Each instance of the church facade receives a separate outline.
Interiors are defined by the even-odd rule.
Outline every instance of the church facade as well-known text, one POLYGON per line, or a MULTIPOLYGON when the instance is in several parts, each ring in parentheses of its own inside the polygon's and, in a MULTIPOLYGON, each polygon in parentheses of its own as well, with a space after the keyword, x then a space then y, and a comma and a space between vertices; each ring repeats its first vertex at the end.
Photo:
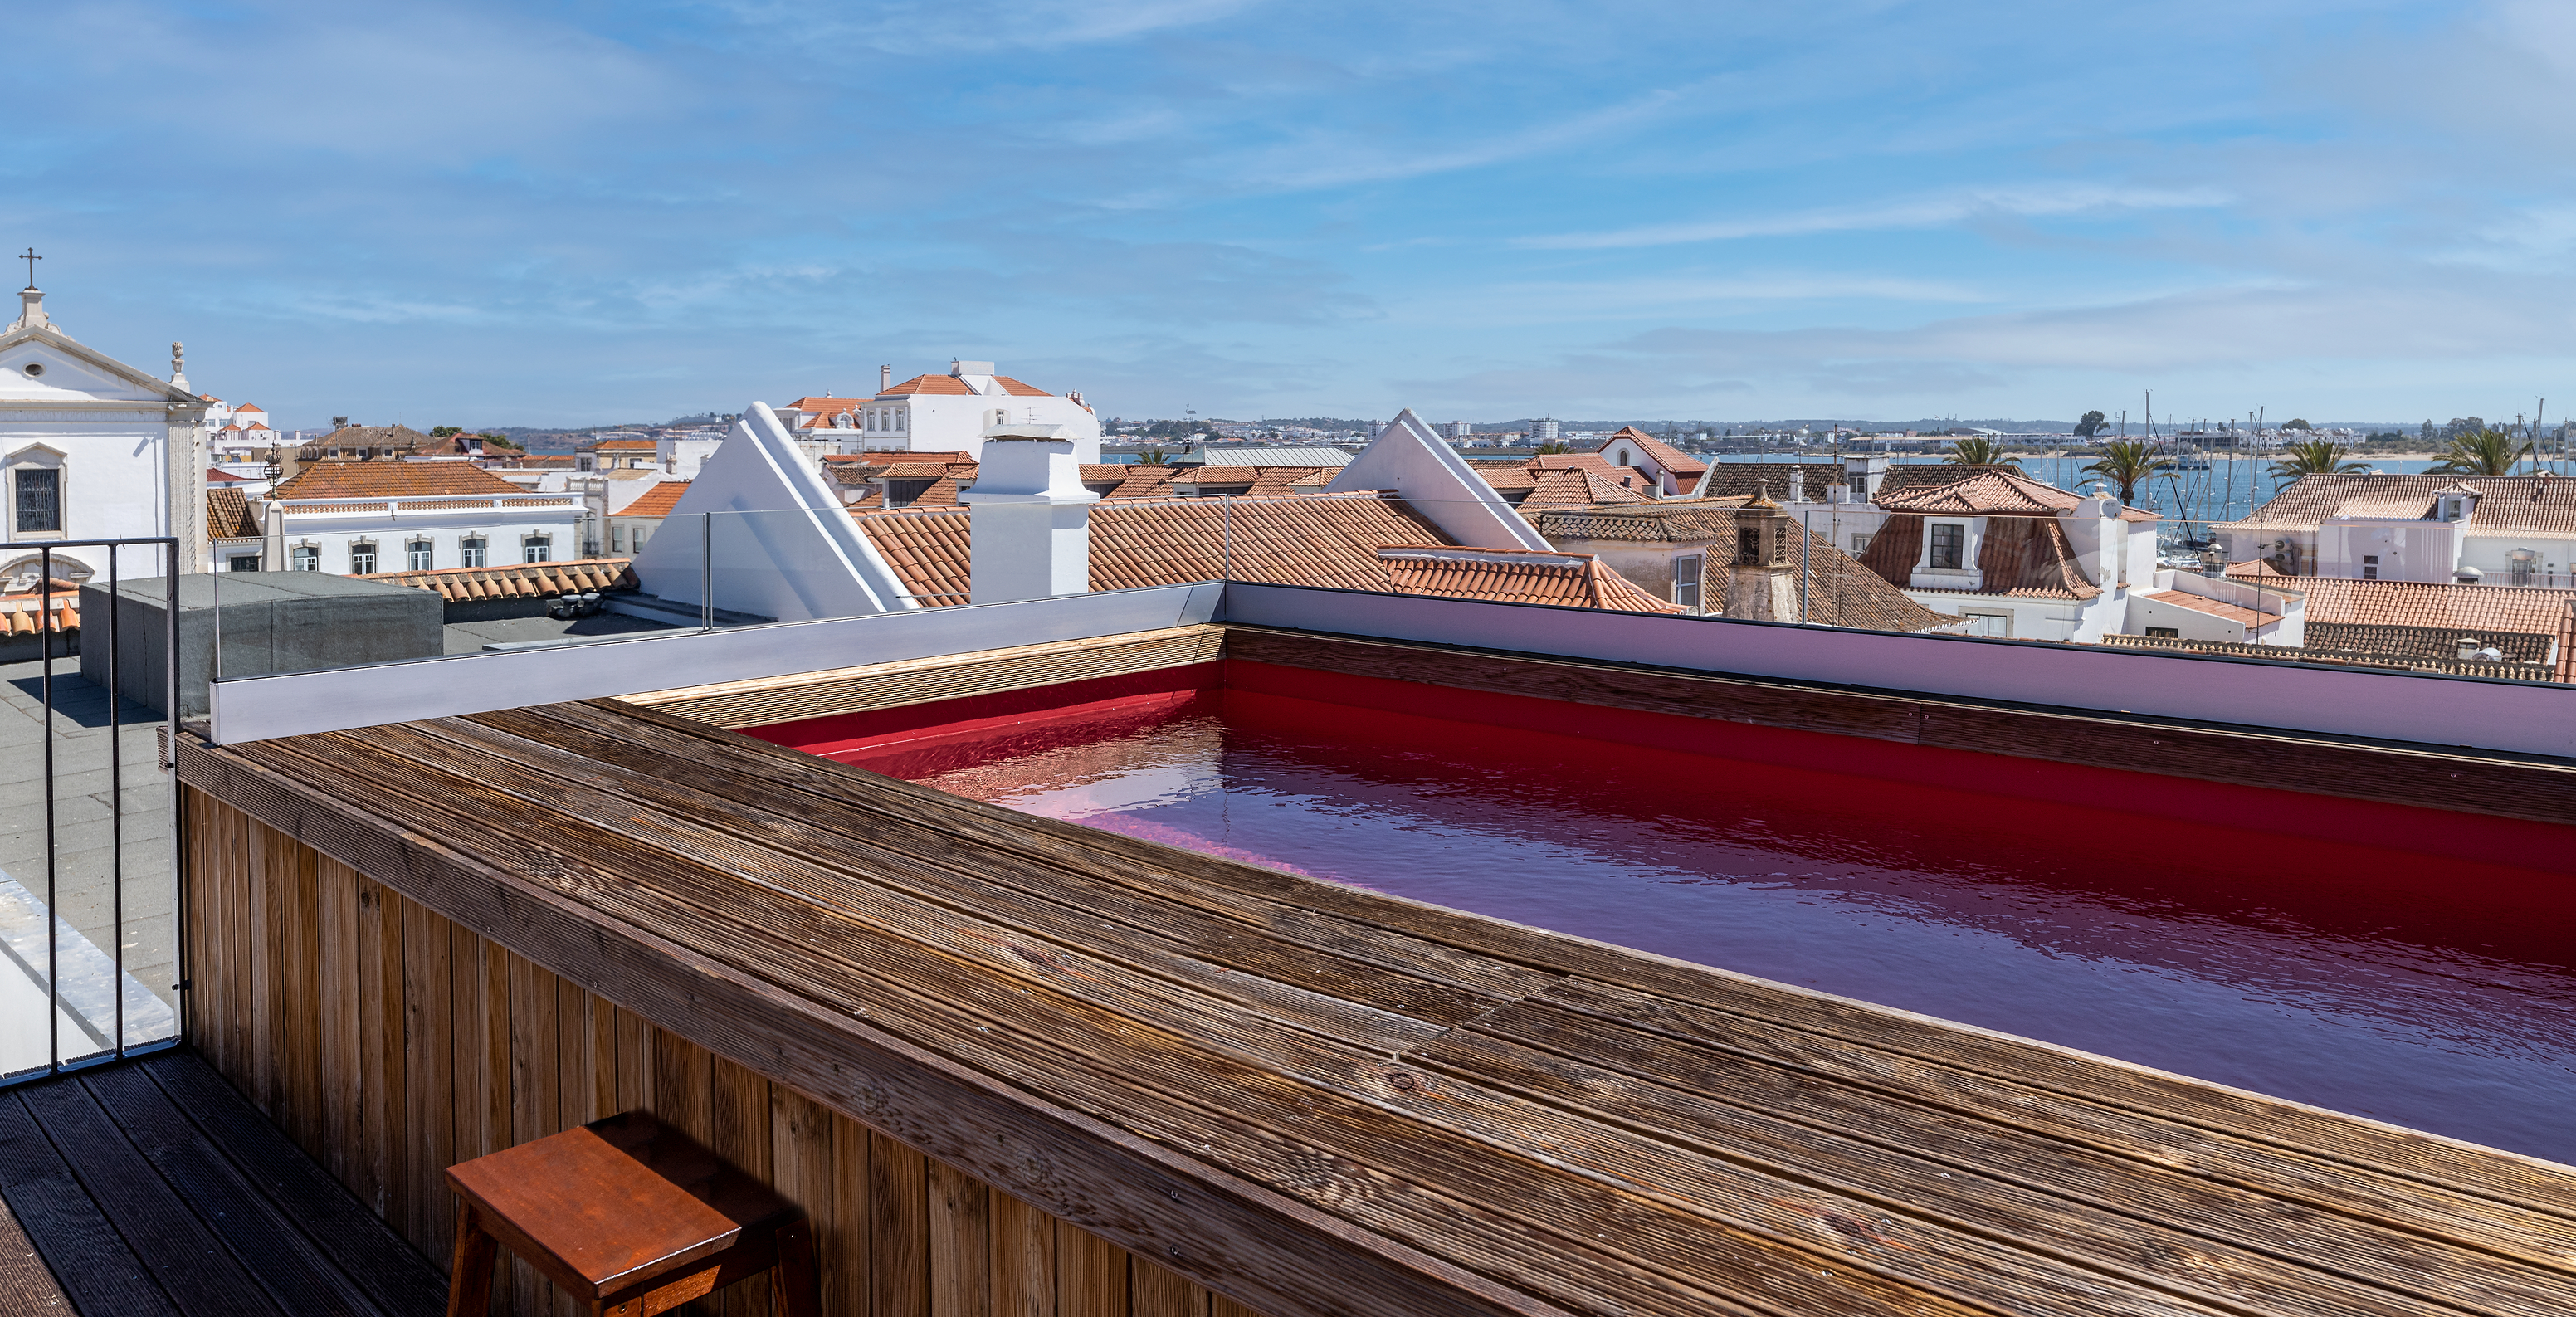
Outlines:
MULTIPOLYGON (((206 571, 206 402, 188 388, 177 344, 173 344, 172 376, 166 381, 80 343, 51 321, 39 289, 21 292, 21 314, 0 336, 0 509, 5 509, 8 549, 0 560, 0 593, 37 589, 46 544, 79 540, 175 536, 181 545, 181 571, 206 571)), ((79 582, 107 575, 106 549, 67 546, 54 554, 53 579, 79 582)), ((117 563, 122 575, 155 575, 165 569, 157 550, 129 550, 117 563)))

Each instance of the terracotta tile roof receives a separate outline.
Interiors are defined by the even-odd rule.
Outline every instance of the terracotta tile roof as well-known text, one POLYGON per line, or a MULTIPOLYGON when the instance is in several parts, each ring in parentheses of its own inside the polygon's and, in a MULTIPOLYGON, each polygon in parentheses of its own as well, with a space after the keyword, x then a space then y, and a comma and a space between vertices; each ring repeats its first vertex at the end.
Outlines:
POLYGON ((1956 624, 1959 619, 1926 608, 1831 542, 1823 534, 1809 531, 1804 551, 1791 554, 1792 570, 1804 584, 1805 616, 1808 624, 1886 631, 1918 632, 1956 624))
POLYGON ((1170 482, 1178 475, 1180 469, 1168 466, 1135 464, 1124 467, 1122 482, 1106 495, 1105 499, 1130 500, 1163 497, 1170 482))
POLYGON ((238 475, 213 468, 207 468, 204 478, 210 483, 220 485, 225 484, 252 483, 252 478, 238 475))
POLYGON ((1079 480, 1087 486, 1115 486, 1123 483, 1129 468, 1128 464, 1100 463, 1096 464, 1080 464, 1079 480))
POLYGON ((2228 576, 2292 590, 2305 595, 2307 625, 2332 624, 2396 625, 2439 629, 2458 636, 2483 636, 2489 632, 2556 634, 2576 597, 2576 589, 2361 580, 2343 578, 2283 576, 2261 563, 2231 565, 2228 576))
POLYGON ((1560 468, 1534 470, 1532 490, 1516 505, 1525 512, 1551 507, 1571 507, 1601 504, 1641 503, 1648 500, 1637 489, 1620 483, 1589 468, 1560 468))
POLYGON ((2320 622, 2306 626, 2305 649, 2409 664, 2458 662, 2458 646, 2461 639, 2476 639, 2480 648, 2492 647, 2500 650, 2506 663, 2540 663, 2549 660, 2558 635, 2550 631, 2465 630, 2461 628, 2357 623, 2320 622))
POLYGON ((52 615, 51 626, 56 633, 75 633, 81 628, 76 592, 65 589, 48 594, 33 592, 0 597, 0 636, 29 636, 37 634, 47 625, 43 613, 49 611, 52 615))
POLYGON ((1522 460, 1477 460, 1470 463, 1471 468, 1497 491, 1507 496, 1517 493, 1525 495, 1536 487, 1536 476, 1522 460))
POLYGON ((2309 475, 2298 478, 2248 517, 2212 527, 2219 530, 2274 531, 2314 531, 2323 522, 2337 516, 2429 519, 2438 493, 2462 488, 2479 495, 2469 518, 2469 533, 2478 535, 2576 538, 2576 479, 2551 475, 2490 477, 2427 474, 2406 475, 2309 475))
MULTIPOLYGON (((1973 593, 2018 597, 2080 600, 2098 597, 2101 589, 2087 581, 2061 525, 2053 517, 1999 516, 1988 522, 1977 560, 1984 588, 1973 593)), ((1910 589, 1913 567, 1922 554, 1923 519, 1913 517, 1890 517, 1875 534, 1858 561, 1890 584, 1910 589)))
POLYGON ((308 467, 276 489, 269 497, 281 499, 375 499, 482 495, 523 495, 522 488, 473 464, 462 462, 384 462, 328 459, 308 467))
POLYGON ((947 375, 923 374, 894 385, 873 396, 877 399, 890 399, 914 395, 953 395, 974 396, 974 391, 961 380, 947 375))
POLYGON ((1006 376, 993 376, 996 384, 1003 389, 1006 394, 1012 396, 1056 396, 1047 391, 1006 376))
POLYGON ((2084 499, 2079 495, 2001 469, 1964 470, 1957 479, 1893 490, 1883 485, 1875 504, 1886 511, 1946 515, 2005 516, 2051 515, 2076 508, 2084 499))
POLYGON ((1576 539, 1648 542, 1701 542, 1725 539, 1731 543, 1735 528, 1734 510, 1744 504, 1740 500, 1695 500, 1529 510, 1524 514, 1534 527, 1551 540, 1576 539))
POLYGON ((640 495, 613 516, 626 518, 645 517, 664 517, 670 514, 680 497, 686 493, 692 481, 664 481, 640 495))
POLYGON ((1986 473, 2000 473, 2028 478, 2018 466, 2010 464, 1963 464, 1937 462, 1891 462, 1879 483, 1882 496, 1890 492, 1948 485, 1968 476, 1986 473))
POLYGON ((1675 614, 1681 610, 1644 592, 1593 555, 1429 545, 1391 545, 1378 549, 1378 557, 1386 564, 1389 585, 1395 592, 1430 596, 1675 614))
POLYGON ((1621 442, 1632 444, 1685 484, 1695 481, 1707 468, 1708 462, 1680 450, 1633 427, 1623 427, 1602 444, 1604 449, 1621 442))
POLYGON ((610 452, 657 451, 656 441, 645 439, 613 439, 598 441, 584 447, 589 451, 610 452))
POLYGON ((828 427, 832 417, 848 412, 874 399, 870 397, 847 398, 843 397, 803 397, 785 405, 789 408, 811 414, 817 418, 816 423, 828 427))
MULTIPOLYGON (((1436 528, 1403 504, 1374 493, 1301 495, 1275 500, 1102 501, 1091 510, 1091 587, 1108 590, 1216 579, 1226 574, 1229 548, 1234 579, 1383 591, 1388 577, 1375 552, 1383 545, 1437 543, 1443 538, 1436 528)), ((968 514, 962 509, 926 513, 876 511, 858 517, 858 523, 925 607, 965 602, 971 586, 968 514)))
POLYGON ((1708 497, 1749 497, 1763 492, 1776 501, 1788 502, 1801 490, 1792 482, 1803 482, 1805 501, 1823 502, 1827 486, 1845 483, 1843 469, 1831 463, 1717 462, 1702 489, 1708 497))
POLYGON ((357 578, 432 590, 449 602, 493 599, 536 598, 588 591, 629 591, 639 588, 628 558, 615 557, 479 568, 459 568, 412 572, 379 573, 357 578))
POLYGON ((2240 624, 2249 628, 2258 628, 2276 619, 2272 616, 2220 600, 2176 590, 2145 592, 2138 597, 2192 610, 2240 624))
POLYGON ((206 491, 208 535, 210 539, 241 539, 260 538, 263 533, 260 523, 252 513, 247 495, 237 489, 223 488, 206 491))
POLYGON ((435 439, 404 425, 383 427, 344 426, 302 446, 302 452, 333 447, 390 448, 416 452, 451 450, 455 447, 451 440, 435 439))

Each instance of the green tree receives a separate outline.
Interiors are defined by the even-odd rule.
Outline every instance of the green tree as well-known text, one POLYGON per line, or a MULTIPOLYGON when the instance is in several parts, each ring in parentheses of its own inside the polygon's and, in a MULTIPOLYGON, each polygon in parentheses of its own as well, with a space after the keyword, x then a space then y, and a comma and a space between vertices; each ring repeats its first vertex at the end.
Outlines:
POLYGON ((2100 410, 2092 410, 2084 413, 2072 433, 2079 438, 2088 438, 2100 433, 2104 427, 2107 420, 2106 414, 2100 410))
POLYGON ((2325 440, 2310 440, 2287 445, 2271 468, 2271 474, 2278 480, 2287 480, 2313 474, 2343 474, 2367 469, 2361 464, 2344 461, 2351 451, 2348 447, 2325 440))
POLYGON ((2490 427, 2455 435, 2449 441, 2428 473, 2496 476, 2509 475, 2522 459, 2533 454, 2533 445, 2528 441, 2518 440, 2507 431, 2490 427))
POLYGON ((454 426, 434 426, 430 432, 432 438, 447 438, 456 436, 464 433, 462 427, 454 426))
POLYGON ((1972 436, 1958 439, 1945 459, 1949 464, 1970 465, 2019 465, 2020 458, 2007 454, 2000 440, 1982 436, 1972 436))
POLYGON ((2118 487, 2122 504, 2134 504, 2136 489, 2175 464, 2171 457, 2155 453, 2147 440, 2113 440, 2103 444, 2101 458, 2083 468, 2084 473, 2102 477, 2118 487))
POLYGON ((1567 454, 1573 451, 1571 445, 1559 442, 1542 444, 1536 450, 1537 455, 1546 455, 1567 454))
POLYGON ((2303 418, 2294 418, 2283 423, 2280 427, 2283 431, 2292 431, 2313 432, 2313 426, 2303 418))

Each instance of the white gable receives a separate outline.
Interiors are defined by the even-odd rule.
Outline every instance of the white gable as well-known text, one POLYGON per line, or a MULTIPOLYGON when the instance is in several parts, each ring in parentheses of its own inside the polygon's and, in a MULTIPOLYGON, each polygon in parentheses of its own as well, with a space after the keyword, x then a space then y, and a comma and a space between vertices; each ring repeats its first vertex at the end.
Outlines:
POLYGON ((1389 423, 1379 437, 1340 470, 1328 488, 1334 492, 1394 490, 1419 513, 1461 545, 1484 548, 1552 551, 1554 547, 1408 407, 1389 423))
POLYGON ((643 590, 664 600, 697 606, 706 603, 710 581, 716 609, 794 621, 873 614, 917 607, 904 593, 900 580, 811 465, 770 407, 755 401, 739 419, 632 564, 643 590), (713 542, 702 541, 702 526, 713 542))

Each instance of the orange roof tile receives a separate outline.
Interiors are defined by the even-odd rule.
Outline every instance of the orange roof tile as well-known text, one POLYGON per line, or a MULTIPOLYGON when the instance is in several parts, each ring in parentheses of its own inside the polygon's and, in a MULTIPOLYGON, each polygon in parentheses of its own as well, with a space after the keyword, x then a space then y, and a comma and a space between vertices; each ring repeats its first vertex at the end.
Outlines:
POLYGON ((1056 396, 1047 391, 1009 377, 996 375, 992 378, 1009 396, 1056 396))
POLYGON ((2445 629, 2467 637, 2485 632, 2556 633, 2576 598, 2576 589, 2282 576, 2262 563, 2231 565, 2228 576, 2305 595, 2307 623, 2415 626, 2445 629))
POLYGON ((517 495, 525 492, 518 486, 475 465, 461 461, 415 462, 327 460, 312 465, 276 489, 270 497, 281 499, 375 499, 480 495, 517 495))
POLYGON ((2426 473, 2409 475, 2307 475, 2299 478, 2246 518, 2212 527, 2218 529, 2312 531, 2334 515, 2421 519, 2431 516, 2436 493, 2461 487, 2479 495, 2469 518, 2470 534, 2576 537, 2576 479, 2553 475, 2489 477, 2426 473))
POLYGON ((1532 490, 1517 506, 1525 510, 1613 503, 1638 503, 1647 501, 1644 494, 1590 468, 1560 468, 1534 470, 1532 490))
POLYGON ((1630 443, 1684 483, 1695 481, 1706 469, 1707 463, 1631 426, 1622 428, 1603 442, 1602 449, 1607 450, 1615 443, 1630 443))
POLYGON ((627 518, 642 517, 666 517, 693 482, 685 481, 664 481, 640 495, 614 516, 627 518))
MULTIPOLYGON (((1232 579, 1384 591, 1387 571, 1375 554, 1381 545, 1437 543, 1441 533, 1402 503, 1371 492, 1250 500, 1102 501, 1091 510, 1091 588, 1109 590, 1217 579, 1231 573, 1232 579)), ((971 585, 968 515, 960 509, 933 512, 881 511, 863 514, 857 521, 920 602, 933 606, 965 602, 971 585)))
POLYGON ((646 439, 612 439, 598 441, 586 447, 592 451, 657 451, 657 441, 646 439))
POLYGON ((1386 564, 1389 585, 1395 592, 1442 597, 1663 613, 1679 613, 1678 607, 1653 598, 1593 555, 1524 550, 1505 550, 1436 545, 1393 545, 1380 548, 1377 557, 1386 564))
POLYGON ((431 590, 450 602, 491 599, 535 598, 587 591, 628 591, 640 588, 628 558, 615 557, 479 568, 458 568, 411 572, 378 573, 358 578, 431 590))
POLYGON ((220 488, 207 491, 207 522, 209 539, 240 539, 259 538, 263 533, 260 523, 251 511, 247 496, 238 489, 220 488))
POLYGON ((2148 592, 2139 597, 2208 614, 2255 629, 2277 618, 2234 604, 2178 590, 2148 592))
POLYGON ((973 396, 975 391, 954 376, 924 374, 894 385, 873 396, 877 399, 890 399, 914 395, 956 395, 973 396))

